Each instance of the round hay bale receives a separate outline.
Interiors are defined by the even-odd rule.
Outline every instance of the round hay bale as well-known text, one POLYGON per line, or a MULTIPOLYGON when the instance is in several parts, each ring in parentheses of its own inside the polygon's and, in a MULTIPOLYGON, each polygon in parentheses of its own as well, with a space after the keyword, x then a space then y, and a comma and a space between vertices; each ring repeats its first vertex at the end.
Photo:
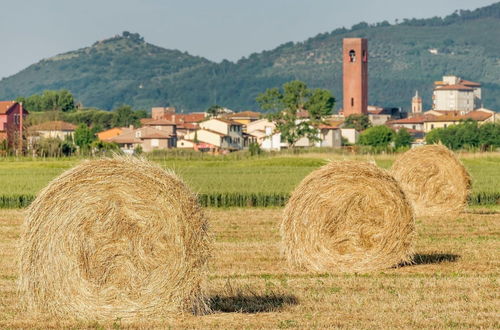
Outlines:
POLYGON ((37 197, 27 211, 21 242, 19 290, 26 309, 31 312, 48 314, 58 318, 67 317, 79 319, 107 319, 145 317, 163 318, 186 312, 203 313, 208 311, 203 286, 210 242, 207 232, 207 222, 197 202, 196 197, 178 177, 147 161, 128 157, 87 161, 69 170, 51 182, 37 197))
POLYGON ((467 204, 467 200, 471 187, 471 179, 466 169, 452 151, 441 145, 429 145, 412 149, 399 156, 395 161, 391 169, 392 174, 400 184, 415 209, 416 216, 453 216, 464 210, 467 204))
POLYGON ((387 171, 378 168, 372 164, 349 161, 343 162, 332 162, 309 174, 294 191, 285 208, 281 229, 282 242, 285 255, 291 265, 304 269, 320 272, 367 272, 391 267, 410 260, 413 253, 414 227, 414 217, 412 209, 398 183, 387 171))

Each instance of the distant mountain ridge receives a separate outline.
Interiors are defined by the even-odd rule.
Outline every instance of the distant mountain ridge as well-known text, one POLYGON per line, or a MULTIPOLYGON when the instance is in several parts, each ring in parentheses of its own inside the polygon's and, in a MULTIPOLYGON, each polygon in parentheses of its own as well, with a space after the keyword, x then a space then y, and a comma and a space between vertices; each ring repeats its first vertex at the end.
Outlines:
POLYGON ((471 11, 458 11, 444 18, 406 19, 394 26, 385 21, 372 25, 362 22, 349 29, 341 28, 328 33, 322 33, 303 42, 288 42, 272 50, 252 54, 236 62, 224 61, 217 63, 176 50, 170 50, 147 43, 136 33, 125 32, 121 35, 97 42, 91 46, 45 59, 0 82, 0 99, 11 99, 40 92, 47 89, 68 88, 84 105, 108 109, 127 103, 137 108, 148 109, 153 106, 174 106, 186 112, 203 110, 216 103, 236 110, 257 109, 255 97, 267 88, 279 86, 285 82, 295 79, 304 80, 310 87, 329 88, 337 98, 337 109, 342 106, 342 80, 341 55, 342 39, 346 37, 363 37, 369 40, 369 103, 381 106, 400 106, 408 109, 416 89, 423 96, 425 109, 430 108, 433 82, 448 74, 457 75, 465 79, 482 83, 484 106, 500 111, 500 24, 500 2, 471 11))

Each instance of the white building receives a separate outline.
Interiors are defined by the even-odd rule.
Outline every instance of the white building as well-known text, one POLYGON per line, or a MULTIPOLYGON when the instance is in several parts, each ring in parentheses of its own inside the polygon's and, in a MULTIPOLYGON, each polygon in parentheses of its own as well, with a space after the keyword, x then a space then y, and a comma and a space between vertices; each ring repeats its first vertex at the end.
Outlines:
POLYGON ((341 133, 342 137, 348 141, 348 143, 352 144, 356 144, 359 140, 359 132, 357 131, 353 128, 341 128, 341 133))
POLYGON ((458 111, 465 114, 478 108, 481 106, 481 84, 461 79, 456 76, 444 76, 442 81, 435 82, 435 86, 433 94, 433 110, 450 111, 458 111))
MULTIPOLYGON (((241 150, 243 147, 244 140, 243 139, 242 124, 234 121, 219 118, 215 118, 199 123, 199 129, 190 133, 186 134, 183 138, 184 141, 179 141, 182 143, 192 141, 200 142, 207 145, 213 149, 241 150)), ((187 147, 183 145, 180 147, 187 147)))

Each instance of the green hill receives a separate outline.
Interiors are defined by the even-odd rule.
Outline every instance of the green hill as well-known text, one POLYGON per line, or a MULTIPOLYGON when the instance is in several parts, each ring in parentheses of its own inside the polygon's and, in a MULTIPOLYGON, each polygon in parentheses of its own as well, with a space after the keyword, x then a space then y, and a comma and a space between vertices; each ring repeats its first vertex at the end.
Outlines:
POLYGON ((85 105, 109 109, 125 102, 137 108, 171 105, 187 111, 203 110, 214 104, 220 104, 238 110, 250 108, 256 109, 255 98, 258 93, 293 79, 303 80, 311 86, 330 89, 338 99, 337 107, 341 106, 342 91, 341 50, 342 39, 346 37, 363 37, 369 39, 369 104, 409 108, 412 96, 418 88, 424 99, 424 108, 430 108, 433 82, 450 73, 483 84, 484 107, 500 110, 500 15, 500 2, 474 11, 458 11, 444 18, 406 19, 396 25, 383 22, 372 25, 360 22, 349 29, 339 29, 318 35, 303 42, 284 44, 272 50, 253 54, 236 62, 225 61, 217 63, 174 50, 168 50, 145 43, 139 35, 128 33, 96 43, 91 47, 63 54, 41 61, 10 77, 0 81, 0 100, 29 95, 47 89, 68 88, 85 105), (433 55, 429 49, 436 49, 438 53, 433 55))

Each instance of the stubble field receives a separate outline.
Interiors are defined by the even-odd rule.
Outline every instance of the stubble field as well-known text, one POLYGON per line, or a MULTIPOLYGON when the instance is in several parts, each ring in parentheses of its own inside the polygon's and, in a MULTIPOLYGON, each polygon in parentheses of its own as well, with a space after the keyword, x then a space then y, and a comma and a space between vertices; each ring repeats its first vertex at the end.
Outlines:
POLYGON ((445 328, 456 327, 499 327, 499 288, 500 215, 494 211, 469 211, 452 220, 438 217, 418 219, 415 264, 368 274, 312 274, 290 270, 280 255, 278 226, 282 208, 248 209, 207 209, 215 242, 207 285, 212 302, 213 314, 202 316, 186 315, 182 318, 159 320, 142 320, 131 323, 121 320, 106 322, 73 322, 40 318, 34 319, 24 314, 17 306, 16 285, 17 274, 16 247, 23 215, 23 210, 0 210, 0 328, 62 327, 79 328, 151 328, 155 327, 220 328, 317 328, 346 326, 358 328, 403 327, 445 328))

